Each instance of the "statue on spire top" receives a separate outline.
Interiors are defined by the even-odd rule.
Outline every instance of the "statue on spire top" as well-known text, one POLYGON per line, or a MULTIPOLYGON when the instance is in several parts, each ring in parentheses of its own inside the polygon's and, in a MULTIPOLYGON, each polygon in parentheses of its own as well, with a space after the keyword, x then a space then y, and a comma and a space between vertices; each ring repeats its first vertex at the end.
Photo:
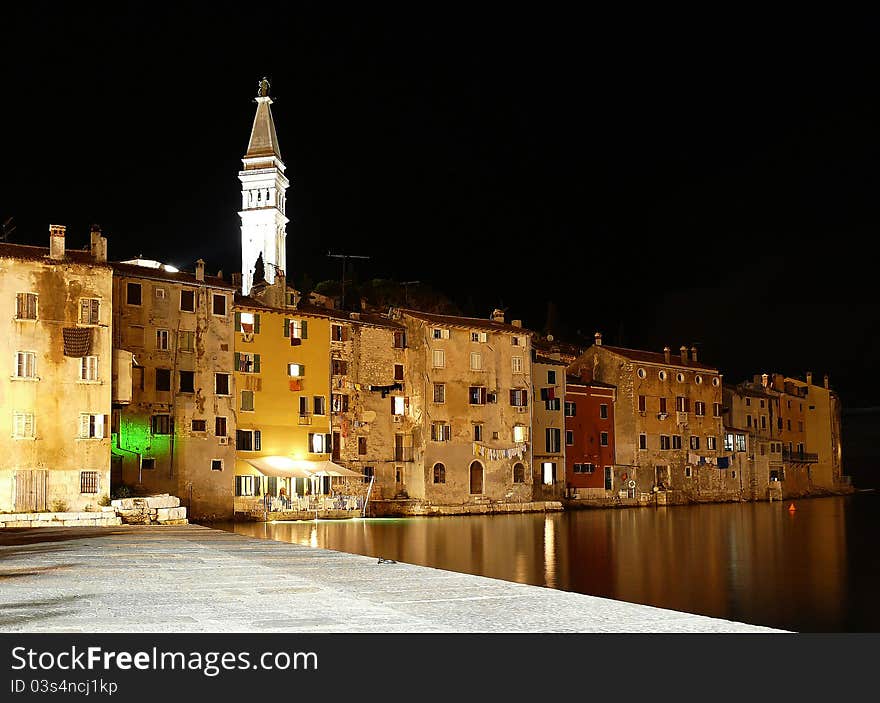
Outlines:
POLYGON ((263 77, 258 84, 258 97, 268 97, 269 92, 270 84, 267 78, 263 77))

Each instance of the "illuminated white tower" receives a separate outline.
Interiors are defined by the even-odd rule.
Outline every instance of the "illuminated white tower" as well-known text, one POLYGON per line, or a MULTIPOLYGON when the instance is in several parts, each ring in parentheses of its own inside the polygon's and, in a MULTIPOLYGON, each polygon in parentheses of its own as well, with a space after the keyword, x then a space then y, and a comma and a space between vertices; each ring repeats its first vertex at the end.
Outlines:
POLYGON ((255 265, 258 258, 262 253, 267 283, 274 283, 277 269, 286 274, 286 190, 290 183, 284 174, 285 166, 281 159, 279 146, 270 106, 273 102, 269 96, 269 81, 264 77, 259 83, 256 113, 246 155, 242 158, 243 168, 238 174, 242 185, 241 234, 242 264, 242 294, 247 295, 251 290, 255 265))

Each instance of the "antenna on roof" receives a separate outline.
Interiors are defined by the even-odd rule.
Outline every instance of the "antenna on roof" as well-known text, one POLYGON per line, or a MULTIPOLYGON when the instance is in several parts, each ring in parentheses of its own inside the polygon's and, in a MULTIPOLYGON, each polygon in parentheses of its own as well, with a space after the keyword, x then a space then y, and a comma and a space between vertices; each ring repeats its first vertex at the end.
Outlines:
POLYGON ((371 258, 368 256, 345 254, 332 254, 329 250, 327 256, 330 258, 338 258, 342 259, 342 291, 340 308, 344 310, 345 308, 345 294, 346 272, 346 263, 348 259, 367 259, 371 258))
POLYGON ((15 217, 9 216, 0 226, 0 241, 8 241, 10 237, 13 233, 15 231, 16 227, 13 221, 15 217))

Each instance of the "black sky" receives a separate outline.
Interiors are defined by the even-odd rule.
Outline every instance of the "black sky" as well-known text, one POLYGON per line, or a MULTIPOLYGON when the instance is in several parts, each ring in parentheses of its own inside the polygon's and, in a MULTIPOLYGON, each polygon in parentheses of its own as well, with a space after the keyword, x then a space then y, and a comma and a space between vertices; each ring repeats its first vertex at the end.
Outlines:
POLYGON ((316 281, 339 274, 327 250, 369 255, 357 275, 428 281, 483 315, 500 305, 531 328, 542 329, 549 301, 556 303, 572 337, 602 329, 607 341, 654 349, 696 343, 732 382, 761 371, 829 373, 848 405, 880 405, 874 365, 880 346, 874 241, 880 228, 880 88, 874 19, 706 15, 575 14, 534 4, 529 12, 447 5, 376 14, 357 11, 327 14, 301 2, 285 16, 278 5, 189 5, 184 9, 157 9, 153 3, 118 5, 114 11, 33 2, 24 10, 4 11, 2 89, 4 169, 0 194, 0 217, 15 216, 15 242, 45 244, 49 222, 67 224, 71 245, 84 245, 91 222, 103 225, 114 260, 141 254, 188 268, 201 256, 211 269, 238 270, 240 186, 236 176, 252 124, 257 79, 270 77, 279 142, 294 185, 288 195, 288 267, 296 281, 305 272, 316 281))

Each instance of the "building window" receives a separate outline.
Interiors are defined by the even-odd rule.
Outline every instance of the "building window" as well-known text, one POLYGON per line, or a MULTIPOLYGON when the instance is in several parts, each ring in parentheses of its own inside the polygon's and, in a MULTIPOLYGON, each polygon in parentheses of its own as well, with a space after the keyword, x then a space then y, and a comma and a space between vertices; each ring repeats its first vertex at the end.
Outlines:
POLYGON ((394 364, 394 372, 393 377, 395 381, 404 381, 404 364, 394 364))
POLYGON ((438 484, 446 484, 445 466, 441 463, 436 463, 433 468, 433 483, 438 484))
POLYGON ((104 438, 105 416, 101 414, 80 413, 80 430, 79 434, 80 438, 100 439, 104 438))
POLYGON ((566 430, 566 445, 571 447, 574 443, 574 432, 570 430, 566 430))
POLYGON ((703 380, 702 376, 698 375, 696 375, 694 381, 695 379, 695 383, 699 385, 702 384, 703 380))
POLYGON ((547 383, 550 385, 555 385, 557 376, 555 370, 547 370, 547 383))
POLYGON ((542 483, 545 485, 553 485, 556 481, 556 462, 542 462, 542 483))
POLYGON ((85 381, 98 381, 98 356, 86 356, 81 358, 80 371, 80 380, 85 381))
POLYGON ((23 320, 27 319, 32 320, 37 320, 37 304, 38 296, 34 293, 18 293, 16 297, 16 319, 23 320))
POLYGON ((299 415, 302 417, 309 417, 310 415, 308 397, 306 396, 300 396, 299 399, 299 415))
POLYGON ((445 351, 440 349, 434 349, 432 352, 432 364, 434 368, 445 368, 445 351))
POLYGON ((791 431, 792 428, 791 421, 789 418, 787 421, 787 430, 790 431, 791 431))
POLYGON ((483 440, 483 425, 478 423, 479 424, 474 424, 473 429, 473 437, 475 441, 479 442, 483 440))
POLYGON ((306 320, 293 320, 285 319, 284 324, 284 337, 293 340, 303 340, 308 338, 308 328, 306 320))
POLYGON ((699 417, 701 416, 705 416, 705 402, 701 401, 695 401, 694 405, 694 409, 695 415, 699 417))
POLYGON ((234 357, 235 370, 244 373, 260 373, 260 354, 256 354, 235 352, 234 357))
POLYGON ((154 435, 167 435, 171 434, 171 416, 167 414, 159 414, 151 416, 151 433, 154 435))
POLYGON ((660 435, 660 450, 669 450, 671 447, 670 437, 667 435, 660 435))
POLYGON ((665 381, 667 378, 667 373, 665 370, 661 370, 660 372, 659 370, 658 376, 661 381, 665 381))
POLYGON ((100 299, 94 298, 82 298, 80 301, 80 313, 79 320, 80 324, 93 325, 98 325, 100 320, 100 299))
POLYGON ((700 440, 699 436, 691 435, 690 438, 690 448, 693 450, 700 450, 700 440))
POLYGON ((167 351, 169 348, 169 330, 165 329, 156 329, 156 349, 160 351, 167 351))
POLYGON ((525 483, 525 468, 523 464, 518 462, 514 465, 513 470, 513 483, 525 483))
POLYGON ((767 429, 767 416, 762 414, 761 419, 761 429, 767 429))
POLYGON ((218 395, 226 396, 230 395, 230 375, 226 373, 215 373, 215 394, 218 395))
POLYGON ((470 352, 470 369, 476 371, 480 371, 483 369, 482 360, 482 354, 479 352, 470 352))
POLYGON ((472 387, 469 387, 469 404, 474 405, 482 405, 486 404, 487 391, 485 387, 480 386, 472 387))
POLYGON ((250 390, 241 390, 241 395, 240 410, 250 412, 254 411, 254 391, 250 390))
POLYGON ((184 289, 180 291, 180 310, 187 312, 195 312, 195 291, 184 289))
POLYGON ((557 398, 545 400, 545 409, 549 411, 557 411, 561 409, 561 399, 557 398))
POLYGON ((154 287, 154 297, 158 300, 164 300, 166 297, 166 289, 159 287, 154 287))
POLYGON ((676 450, 680 450, 682 447, 682 435, 672 435, 672 449, 676 450))
MULTIPOLYGON (((312 453, 316 453, 320 454, 325 453, 330 453, 332 446, 332 435, 325 433, 309 433, 308 442, 309 451, 312 453)), ((366 440, 366 438, 359 438, 359 454, 360 452, 360 439, 366 440)))
POLYGON ((641 414, 646 412, 646 396, 642 395, 638 395, 638 410, 641 414))
POLYGON ((720 385, 720 380, 718 377, 714 377, 712 380, 712 384, 716 387, 720 385))
POLYGON ((692 475, 692 471, 690 466, 686 466, 685 469, 685 477, 690 479, 692 475))
POLYGON ((449 329, 432 328, 432 339, 448 339, 450 335, 449 329))
POLYGON ((254 488, 254 476, 248 475, 237 475, 235 478, 235 496, 251 496, 255 495, 254 488))
POLYGON ((432 422, 431 427, 431 440, 440 442, 443 441, 451 441, 451 426, 445 422, 432 422))
POLYGON ((471 332, 471 342, 478 342, 483 343, 487 342, 487 332, 471 332))
MULTIPOLYGON (((513 438, 515 443, 522 443, 528 441, 528 428, 523 425, 514 425, 513 430, 513 438)), ((493 437, 496 433, 493 433, 493 437)))
POLYGON ((647 435, 644 433, 640 433, 639 438, 639 450, 647 450, 647 435))
POLYGON ((744 434, 735 434, 735 450, 738 452, 746 452, 746 438, 744 434))
POLYGON ((706 437, 706 446, 707 450, 716 450, 716 437, 711 435, 706 437))
POLYGON ((664 415, 667 414, 667 398, 662 396, 659 400, 659 412, 664 415))
POLYGON ((157 368, 155 371, 155 391, 164 391, 171 392, 171 369, 163 368, 157 368))
POLYGON ((326 414, 326 400, 325 396, 313 396, 313 409, 314 415, 318 416, 322 416, 326 414))
POLYGON ((683 383, 685 380, 685 375, 682 373, 678 373, 676 377, 676 378, 679 383, 683 383))
POLYGON ((397 416, 401 416, 405 414, 406 402, 406 397, 402 396, 393 396, 391 399, 392 415, 397 416))
POLYGON ((604 447, 607 447, 609 443, 609 433, 607 432, 600 432, 600 445, 604 447))
POLYGON ((576 403, 574 402, 566 401, 564 404, 564 417, 576 417, 576 403))
POLYGON ((363 477, 364 475, 363 481, 367 484, 371 483, 374 477, 374 467, 370 466, 363 466, 363 477))
POLYGON ((128 305, 139 306, 142 304, 142 289, 141 284, 128 282, 126 286, 126 302, 128 305))
POLYGON ((348 341, 348 329, 341 325, 335 325, 331 325, 331 341, 339 342, 343 342, 348 341))
POLYGON ((734 451, 734 435, 731 433, 725 433, 724 438, 724 446, 723 444, 724 451, 734 451))
POLYGON ((600 419, 607 419, 608 417, 608 405, 606 404, 600 404, 600 419))
POLYGON ((202 419, 193 419, 191 422, 191 432, 207 432, 206 420, 202 419))
POLYGON ((804 425, 803 421, 798 420, 798 430, 799 432, 803 432, 804 430, 804 425))
POLYGON ((367 437, 363 436, 359 436, 357 441, 358 449, 358 455, 367 455, 367 437))
POLYGON ((261 430, 242 430, 240 429, 236 431, 236 449, 243 451, 261 451, 261 430))
POLYGON ((687 397, 678 396, 676 399, 676 408, 678 412, 688 412, 690 408, 690 403, 687 397))
POLYGON ((336 413, 345 412, 349 412, 349 396, 345 394, 332 393, 331 397, 332 411, 336 413))
POLYGON ((440 404, 445 403, 445 384, 441 383, 433 383, 433 402, 440 404))
POLYGON ((713 403, 713 417, 717 418, 722 416, 721 415, 722 407, 720 403, 713 403))
POLYGON ((179 371, 179 393, 195 393, 194 384, 194 379, 195 373, 192 371, 179 371))
POLYGON ((304 369, 304 365, 295 363, 289 363, 287 366, 287 372, 289 377, 296 378, 301 378, 305 376, 304 369))
POLYGON ((195 331, 191 331, 181 330, 179 333, 178 349, 182 352, 194 352, 195 331))
POLYGON ((36 362, 36 354, 33 352, 16 352, 15 378, 36 378, 36 372, 35 368, 36 362))
POLYGON ((523 359, 520 355, 511 357, 512 373, 523 373, 523 359))
POLYGON ((406 333, 403 331, 395 331, 393 334, 393 348, 401 349, 406 347, 406 333))
POLYGON ((731 478, 736 478, 736 472, 737 471, 733 470, 731 472, 731 478))
POLYGON ((142 457, 140 463, 140 468, 144 470, 154 470, 156 466, 156 459, 153 457, 142 457))
POLYGON ((525 389, 510 389, 510 405, 517 407, 526 407, 528 403, 528 391, 525 389))
POLYGON ((223 316, 227 315, 227 299, 225 295, 219 294, 213 294, 212 299, 212 311, 214 315, 223 316))
POLYGON ((547 453, 557 453, 561 452, 561 430, 557 428, 545 428, 545 445, 547 453))
POLYGON ((639 368, 637 372, 638 377, 641 379, 645 379, 646 377, 646 373, 645 369, 641 368, 639 368))
POLYGON ((575 463, 573 466, 573 473, 590 474, 594 474, 595 466, 591 463, 575 463))
POLYGON ((211 459, 211 471, 223 471, 223 463, 222 459, 211 459))
POLYGON ((227 437, 227 418, 223 416, 216 416, 215 419, 215 436, 220 437, 227 437))
POLYGON ((82 471, 80 474, 80 494, 98 494, 99 472, 95 471, 82 471))
POLYGON ((17 412, 13 414, 13 437, 17 439, 28 438, 35 438, 35 417, 33 413, 25 413, 17 412))
POLYGON ((751 406, 751 398, 748 398, 748 396, 745 400, 745 405, 747 406, 751 406))

